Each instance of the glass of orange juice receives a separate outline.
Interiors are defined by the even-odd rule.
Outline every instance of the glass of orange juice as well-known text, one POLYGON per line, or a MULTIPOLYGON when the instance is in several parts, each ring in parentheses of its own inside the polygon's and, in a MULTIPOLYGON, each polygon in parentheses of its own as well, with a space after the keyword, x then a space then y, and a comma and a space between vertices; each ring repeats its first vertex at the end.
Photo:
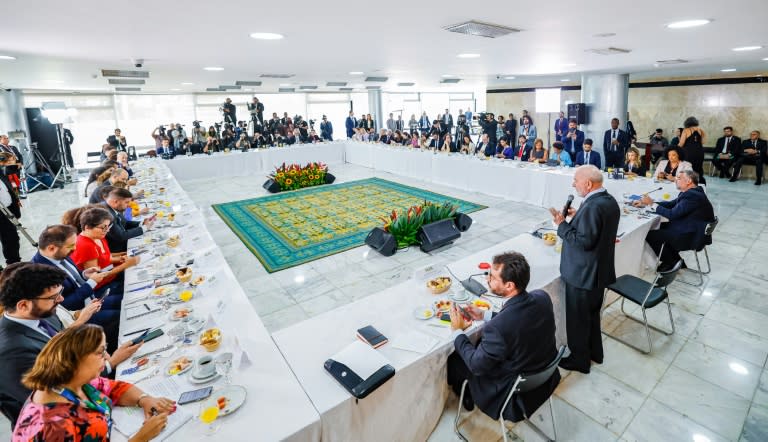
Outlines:
POLYGON ((193 297, 194 292, 190 289, 183 289, 179 294, 179 299, 185 302, 189 302, 193 297))
POLYGON ((219 407, 215 402, 205 401, 200 408, 199 419, 205 426, 204 435, 209 436, 213 435, 218 431, 219 427, 215 422, 219 414, 219 407))

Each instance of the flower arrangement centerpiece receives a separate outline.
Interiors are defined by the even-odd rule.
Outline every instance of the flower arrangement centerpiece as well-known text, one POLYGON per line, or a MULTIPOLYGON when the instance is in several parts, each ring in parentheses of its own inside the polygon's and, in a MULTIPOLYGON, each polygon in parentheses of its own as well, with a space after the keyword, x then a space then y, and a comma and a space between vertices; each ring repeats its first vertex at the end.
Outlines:
POLYGON ((386 217, 381 217, 384 224, 383 230, 388 233, 394 236, 398 248, 403 248, 413 245, 421 244, 418 234, 419 230, 422 226, 446 219, 453 219, 457 213, 457 207, 448 202, 439 205, 425 200, 424 203, 400 210, 401 211, 394 210, 386 217))
POLYGON ((280 191, 293 190, 325 184, 327 183, 326 176, 328 173, 328 167, 324 163, 312 162, 303 167, 298 164, 287 165, 284 163, 275 169, 273 173, 269 175, 269 178, 279 185, 280 191))

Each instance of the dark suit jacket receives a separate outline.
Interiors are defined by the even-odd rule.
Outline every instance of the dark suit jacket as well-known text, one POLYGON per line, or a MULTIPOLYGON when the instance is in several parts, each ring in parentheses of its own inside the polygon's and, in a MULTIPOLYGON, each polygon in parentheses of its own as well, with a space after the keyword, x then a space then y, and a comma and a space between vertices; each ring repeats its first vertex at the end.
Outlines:
POLYGON ((577 154, 583 150, 583 144, 585 137, 584 132, 577 129, 575 132, 576 138, 572 140, 566 137, 568 131, 566 130, 563 136, 560 140, 565 146, 565 151, 570 153, 577 154), (572 147, 572 141, 573 143, 573 150, 572 147))
MULTIPOLYGON (((601 157, 599 152, 592 150, 589 156, 589 164, 595 165, 599 169, 601 169, 601 157)), ((585 161, 585 154, 583 150, 576 155, 576 159, 575 164, 578 166, 586 164, 585 161)))
POLYGON ((562 222, 558 227, 557 233, 563 240, 560 267, 562 279, 575 287, 588 290, 603 288, 616 281, 615 268, 615 242, 620 216, 620 211, 617 201, 606 191, 592 195, 583 202, 570 222, 562 222))
MULTIPOLYGON (((618 133, 617 138, 619 145, 617 151, 623 155, 626 150, 630 145, 630 139, 628 133, 620 129, 617 129, 618 133)), ((603 151, 606 152, 611 152, 612 129, 608 129, 604 134, 603 151)))
MULTIPOLYGON (((529 159, 530 152, 533 148, 527 144, 526 143, 523 147, 522 145, 523 152, 522 156, 521 161, 528 161, 529 159)), ((522 146, 516 145, 518 146, 514 146, 513 155, 514 158, 517 158, 520 153, 521 147, 522 146)))
MULTIPOLYGON (((0 368, 0 409, 14 424, 23 405, 31 392, 20 383, 22 375, 32 367, 38 354, 50 339, 40 333, 26 326, 8 319, 3 316, 0 320, 0 368)), ((56 330, 62 330, 62 324, 55 315, 46 319, 56 330)))
POLYGON ((517 120, 508 119, 504 124, 504 131, 510 139, 507 141, 510 141, 510 144, 513 144, 517 136, 517 120))
POLYGON ((110 135, 106 140, 108 144, 109 144, 114 147, 119 151, 126 151, 127 143, 127 141, 125 144, 120 141, 115 135, 110 135))
MULTIPOLYGON (((82 284, 79 288, 71 278, 67 277, 62 283, 63 289, 62 296, 65 298, 61 305, 68 310, 73 311, 79 310, 85 307, 85 300, 93 296, 94 292, 89 284, 82 284)), ((38 252, 32 257, 31 262, 40 264, 49 265, 58 268, 55 264, 43 256, 38 252)), ((68 257, 64 259, 69 261, 73 268, 77 270, 77 267, 71 259, 68 257)))
POLYGON ((706 195, 701 187, 695 187, 679 194, 677 198, 671 201, 660 201, 656 209, 656 213, 670 220, 664 227, 667 231, 681 235, 693 234, 695 244, 701 244, 705 237, 704 232, 706 225, 715 219, 713 207, 706 195))
POLYGON ((345 126, 348 138, 351 138, 354 133, 353 130, 356 126, 356 121, 357 120, 352 117, 347 117, 345 121, 345 126))
MULTIPOLYGON (((756 146, 758 151, 759 151, 758 156, 765 156, 766 154, 768 143, 763 139, 758 138, 756 146)), ((737 153, 737 157, 745 156, 747 155, 743 153, 745 149, 753 148, 752 141, 748 139, 742 141, 740 148, 737 153)))
POLYGON ((490 157, 494 156, 496 153, 496 145, 493 141, 489 141, 489 143, 485 145, 484 144, 483 151, 484 155, 490 157))
POLYGON ((113 216, 112 228, 107 232, 106 239, 111 253, 119 252, 123 252, 127 250, 127 241, 132 238, 139 236, 143 234, 143 229, 140 222, 136 221, 127 221, 122 213, 114 210, 105 203, 105 207, 113 216))
MULTIPOLYGON (((476 347, 472 344, 466 335, 459 335, 454 342, 454 347, 472 374, 468 385, 474 402, 483 412, 497 420, 504 401, 519 374, 539 371, 551 363, 557 354, 553 305, 548 294, 540 290, 535 290, 529 293, 524 292, 506 301, 500 312, 493 317, 482 329, 482 336, 476 347)), ((556 370, 550 381, 538 388, 527 393, 517 400, 507 406, 505 418, 515 422, 523 419, 523 408, 530 415, 548 398, 560 382, 560 373, 556 370)))
MULTIPOLYGON (((734 158, 741 150, 741 144, 742 142, 740 138, 736 136, 732 136, 728 145, 725 153, 730 153, 734 158)), ((720 154, 723 153, 723 149, 725 146, 726 137, 722 137, 717 140, 714 153, 714 158, 717 159, 720 154)))
POLYGON ((558 119, 554 124, 554 129, 557 141, 562 141, 565 134, 567 133, 568 129, 569 122, 568 118, 563 118, 562 120, 558 119), (557 133, 558 130, 563 134, 558 137, 557 133))
POLYGON ((11 206, 8 206, 9 211, 17 218, 21 218, 20 204, 19 199, 17 194, 14 190, 9 180, 6 175, 0 173, 0 181, 5 185, 9 192, 11 196, 12 202, 11 206))

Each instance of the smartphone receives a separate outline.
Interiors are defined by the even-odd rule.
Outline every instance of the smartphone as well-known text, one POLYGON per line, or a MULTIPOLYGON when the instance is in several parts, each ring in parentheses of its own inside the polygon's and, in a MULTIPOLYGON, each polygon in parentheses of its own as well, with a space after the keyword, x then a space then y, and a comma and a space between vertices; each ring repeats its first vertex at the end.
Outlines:
POLYGON ((207 398, 211 395, 213 388, 212 386, 208 386, 197 390, 188 391, 181 394, 177 402, 178 405, 182 405, 203 400, 207 398))
POLYGON ((132 345, 135 345, 142 341, 146 343, 158 337, 163 335, 164 333, 162 329, 156 329, 151 331, 147 331, 138 337, 132 340, 132 345))
POLYGON ((98 298, 96 299, 100 301, 104 300, 109 294, 110 294, 111 288, 107 288, 104 292, 102 296, 98 298))
POLYGON ((461 306, 457 304, 456 304, 458 309, 465 320, 471 321, 472 319, 472 318, 466 310, 461 306))
POLYGON ((369 325, 363 328, 357 330, 357 337, 370 345, 374 348, 377 348, 387 343, 388 339, 372 326, 369 325))
POLYGON ((111 264, 99 270, 99 273, 102 273, 107 272, 113 269, 115 265, 111 264))

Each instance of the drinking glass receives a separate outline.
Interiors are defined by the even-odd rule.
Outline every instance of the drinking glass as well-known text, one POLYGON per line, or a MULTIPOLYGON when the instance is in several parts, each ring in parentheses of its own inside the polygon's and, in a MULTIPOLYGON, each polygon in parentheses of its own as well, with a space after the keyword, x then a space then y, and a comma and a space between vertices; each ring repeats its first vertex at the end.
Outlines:
POLYGON ((199 419, 205 426, 203 434, 206 436, 211 436, 215 434, 218 430, 220 426, 219 424, 215 422, 218 417, 219 413, 219 409, 216 403, 211 404, 205 402, 200 406, 199 419))
POLYGON ((231 384, 231 377, 230 375, 233 361, 232 360, 233 356, 232 353, 225 353, 216 358, 215 362, 215 366, 216 372, 224 377, 225 384, 227 385, 231 384))

